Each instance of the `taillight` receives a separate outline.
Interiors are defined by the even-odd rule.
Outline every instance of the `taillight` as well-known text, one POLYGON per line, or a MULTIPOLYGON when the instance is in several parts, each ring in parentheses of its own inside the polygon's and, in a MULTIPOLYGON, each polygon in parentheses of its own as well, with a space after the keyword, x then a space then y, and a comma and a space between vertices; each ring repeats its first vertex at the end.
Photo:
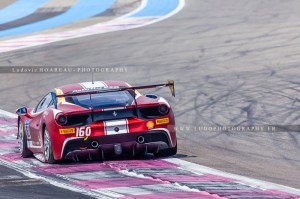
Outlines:
POLYGON ((67 116, 61 113, 60 113, 56 116, 56 120, 59 125, 66 125, 68 121, 68 120, 67 116))
POLYGON ((165 105, 160 105, 158 109, 159 111, 162 115, 166 115, 169 111, 169 107, 165 105))
POLYGON ((147 107, 139 108, 139 111, 142 117, 147 119, 151 118, 155 118, 167 115, 170 111, 170 109, 167 105, 163 104, 158 106, 147 107))

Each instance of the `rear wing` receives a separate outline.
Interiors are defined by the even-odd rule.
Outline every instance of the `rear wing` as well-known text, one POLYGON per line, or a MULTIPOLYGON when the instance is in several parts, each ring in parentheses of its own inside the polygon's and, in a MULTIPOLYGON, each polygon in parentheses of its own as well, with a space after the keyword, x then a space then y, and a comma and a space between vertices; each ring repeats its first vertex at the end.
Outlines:
MULTIPOLYGON (((114 88, 102 89, 97 89, 78 91, 64 94, 60 95, 56 95, 56 93, 52 92, 51 93, 52 98, 54 106, 57 110, 57 98, 62 97, 68 97, 86 95, 90 95, 102 93, 115 92, 123 91, 128 90, 134 90, 147 89, 159 87, 169 87, 170 90, 173 97, 175 97, 175 90, 174 81, 172 80, 167 80, 169 81, 165 84, 158 84, 141 86, 129 87, 114 88)), ((135 97, 134 98, 135 100, 135 97)))

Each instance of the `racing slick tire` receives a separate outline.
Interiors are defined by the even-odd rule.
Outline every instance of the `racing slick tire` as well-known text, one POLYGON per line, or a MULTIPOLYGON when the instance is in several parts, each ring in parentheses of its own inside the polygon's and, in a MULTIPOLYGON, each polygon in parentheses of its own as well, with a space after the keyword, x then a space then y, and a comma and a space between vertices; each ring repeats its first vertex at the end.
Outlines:
POLYGON ((24 128, 24 126, 21 120, 19 122, 18 134, 19 144, 19 148, 21 155, 23 158, 32 157, 33 153, 28 149, 27 142, 27 138, 24 128))
POLYGON ((56 163, 56 159, 55 161, 52 148, 52 145, 48 129, 47 128, 46 126, 44 129, 44 154, 45 162, 49 162, 47 163, 52 164, 56 163))
POLYGON ((177 144, 176 142, 176 146, 172 148, 163 149, 159 151, 160 152, 153 154, 157 157, 166 157, 176 155, 177 151, 177 144))

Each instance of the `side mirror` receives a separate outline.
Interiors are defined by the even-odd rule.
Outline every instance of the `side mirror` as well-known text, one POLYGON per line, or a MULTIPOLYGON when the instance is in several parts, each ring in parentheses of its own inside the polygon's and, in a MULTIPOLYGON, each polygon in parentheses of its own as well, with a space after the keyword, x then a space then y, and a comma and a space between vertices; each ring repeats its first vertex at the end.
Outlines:
POLYGON ((18 109, 17 108, 16 113, 19 115, 26 115, 27 113, 27 108, 26 107, 22 107, 18 109))
POLYGON ((153 99, 159 98, 158 97, 158 96, 153 94, 146 94, 146 97, 153 99))

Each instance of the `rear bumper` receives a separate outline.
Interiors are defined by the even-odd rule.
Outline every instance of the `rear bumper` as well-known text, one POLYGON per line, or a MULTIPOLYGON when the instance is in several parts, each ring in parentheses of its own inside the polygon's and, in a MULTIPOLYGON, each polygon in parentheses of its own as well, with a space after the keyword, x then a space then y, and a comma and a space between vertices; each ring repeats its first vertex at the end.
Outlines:
POLYGON ((162 130, 154 130, 152 131, 142 132, 103 136, 95 137, 91 137, 86 140, 83 138, 70 138, 66 139, 63 145, 61 157, 63 159, 68 159, 83 155, 84 156, 100 156, 104 157, 119 155, 131 155, 149 153, 156 153, 163 149, 174 147, 172 145, 170 134, 166 131, 162 130), (137 140, 141 136, 145 139, 141 144, 137 140), (92 146, 92 142, 93 144, 98 143, 97 146, 92 146))

